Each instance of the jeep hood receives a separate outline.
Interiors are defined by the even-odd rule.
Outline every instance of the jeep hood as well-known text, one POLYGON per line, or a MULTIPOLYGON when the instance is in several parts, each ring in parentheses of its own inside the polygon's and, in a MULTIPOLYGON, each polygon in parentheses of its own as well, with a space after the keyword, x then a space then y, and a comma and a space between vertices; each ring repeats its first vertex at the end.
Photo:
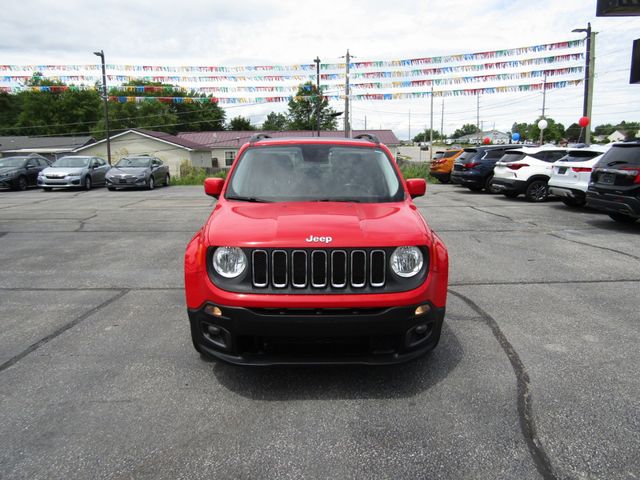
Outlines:
POLYGON ((269 203, 248 204, 237 202, 221 202, 216 207, 205 229, 208 245, 223 245, 247 247, 297 248, 376 247, 408 245, 431 245, 431 233, 422 218, 413 205, 404 202, 380 204, 321 202, 269 203))

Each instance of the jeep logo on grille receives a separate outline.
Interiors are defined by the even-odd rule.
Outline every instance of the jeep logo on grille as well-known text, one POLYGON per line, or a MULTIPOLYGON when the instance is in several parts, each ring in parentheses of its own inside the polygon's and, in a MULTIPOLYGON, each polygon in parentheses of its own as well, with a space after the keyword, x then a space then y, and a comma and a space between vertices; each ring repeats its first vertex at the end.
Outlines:
POLYGON ((311 243, 311 242, 318 243, 329 243, 333 240, 331 236, 316 236, 310 235, 309 237, 305 239, 305 241, 311 243))

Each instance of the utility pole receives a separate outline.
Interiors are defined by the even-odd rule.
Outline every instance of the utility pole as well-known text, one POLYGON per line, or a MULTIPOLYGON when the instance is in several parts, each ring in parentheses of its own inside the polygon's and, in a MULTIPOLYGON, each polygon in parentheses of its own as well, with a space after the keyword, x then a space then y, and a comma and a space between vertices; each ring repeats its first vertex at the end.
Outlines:
MULTIPOLYGON (((573 29, 572 32, 582 32, 586 33, 586 46, 585 69, 584 91, 583 106, 583 116, 591 119, 593 93, 595 49, 595 34, 597 33, 592 31, 591 26, 589 21, 587 28, 573 29)), ((588 146, 590 143, 590 137, 592 121, 591 120, 585 128, 585 142, 588 146)))
POLYGON ((429 159, 430 165, 433 160, 433 86, 431 87, 430 112, 430 133, 429 154, 429 159))
POLYGON ((444 138, 444 132, 443 128, 444 120, 444 95, 442 99, 441 116, 441 128, 440 130, 441 138, 444 138))
MULTIPOLYGON (((546 70, 544 74, 543 85, 543 95, 542 110, 542 114, 541 116, 543 120, 545 117, 546 94, 546 87, 547 73, 546 70)), ((544 133, 543 129, 540 129, 540 134, 539 143, 542 147, 543 143, 543 133, 544 133)))
POLYGON ((477 128, 480 133, 479 136, 481 136, 481 132, 482 132, 480 125, 480 96, 479 92, 476 93, 477 99, 477 125, 476 123, 477 128))
POLYGON ((320 63, 321 61, 318 55, 314 61, 316 63, 317 91, 317 99, 316 114, 316 118, 317 136, 320 137, 320 131, 321 127, 320 122, 320 112, 323 98, 321 93, 320 86, 320 63))
POLYGON ((106 81, 106 76, 105 59, 103 49, 98 52, 92 52, 97 56, 101 57, 102 76, 103 80, 102 85, 103 94, 102 95, 104 103, 105 123, 106 137, 107 155, 107 159, 110 166, 111 164, 111 159, 110 136, 109 120, 108 103, 108 95, 106 81))
POLYGON ((351 57, 348 49, 345 56, 346 62, 345 85, 345 114, 344 121, 345 137, 348 138, 351 136, 350 131, 351 130, 350 125, 349 98, 350 92, 349 88, 350 62, 351 57))
POLYGON ((364 128, 366 132, 367 129, 367 117, 365 114, 364 121, 364 128))

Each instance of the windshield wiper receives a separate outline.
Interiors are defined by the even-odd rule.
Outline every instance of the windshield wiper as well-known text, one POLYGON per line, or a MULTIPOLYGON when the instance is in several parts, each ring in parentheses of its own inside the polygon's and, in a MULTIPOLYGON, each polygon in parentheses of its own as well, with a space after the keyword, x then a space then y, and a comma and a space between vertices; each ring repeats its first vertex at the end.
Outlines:
POLYGON ((244 201, 248 202, 259 203, 272 203, 271 201, 263 199, 257 197, 235 196, 231 195, 227 195, 224 199, 231 200, 244 201))
POLYGON ((337 197, 333 198, 327 198, 317 199, 313 201, 320 202, 344 202, 361 203, 361 200, 350 197, 337 197))

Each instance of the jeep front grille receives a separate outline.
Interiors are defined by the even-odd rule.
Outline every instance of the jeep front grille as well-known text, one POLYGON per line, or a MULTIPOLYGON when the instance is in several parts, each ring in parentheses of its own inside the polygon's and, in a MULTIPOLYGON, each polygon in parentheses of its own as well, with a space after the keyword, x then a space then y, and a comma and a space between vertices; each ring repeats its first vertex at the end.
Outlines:
POLYGON ((319 250, 291 250, 275 249, 273 250, 252 250, 251 255, 252 283, 254 287, 262 288, 285 289, 289 288, 317 290, 328 289, 383 287, 386 282, 386 254, 384 250, 376 249, 367 250, 353 249, 319 250))

